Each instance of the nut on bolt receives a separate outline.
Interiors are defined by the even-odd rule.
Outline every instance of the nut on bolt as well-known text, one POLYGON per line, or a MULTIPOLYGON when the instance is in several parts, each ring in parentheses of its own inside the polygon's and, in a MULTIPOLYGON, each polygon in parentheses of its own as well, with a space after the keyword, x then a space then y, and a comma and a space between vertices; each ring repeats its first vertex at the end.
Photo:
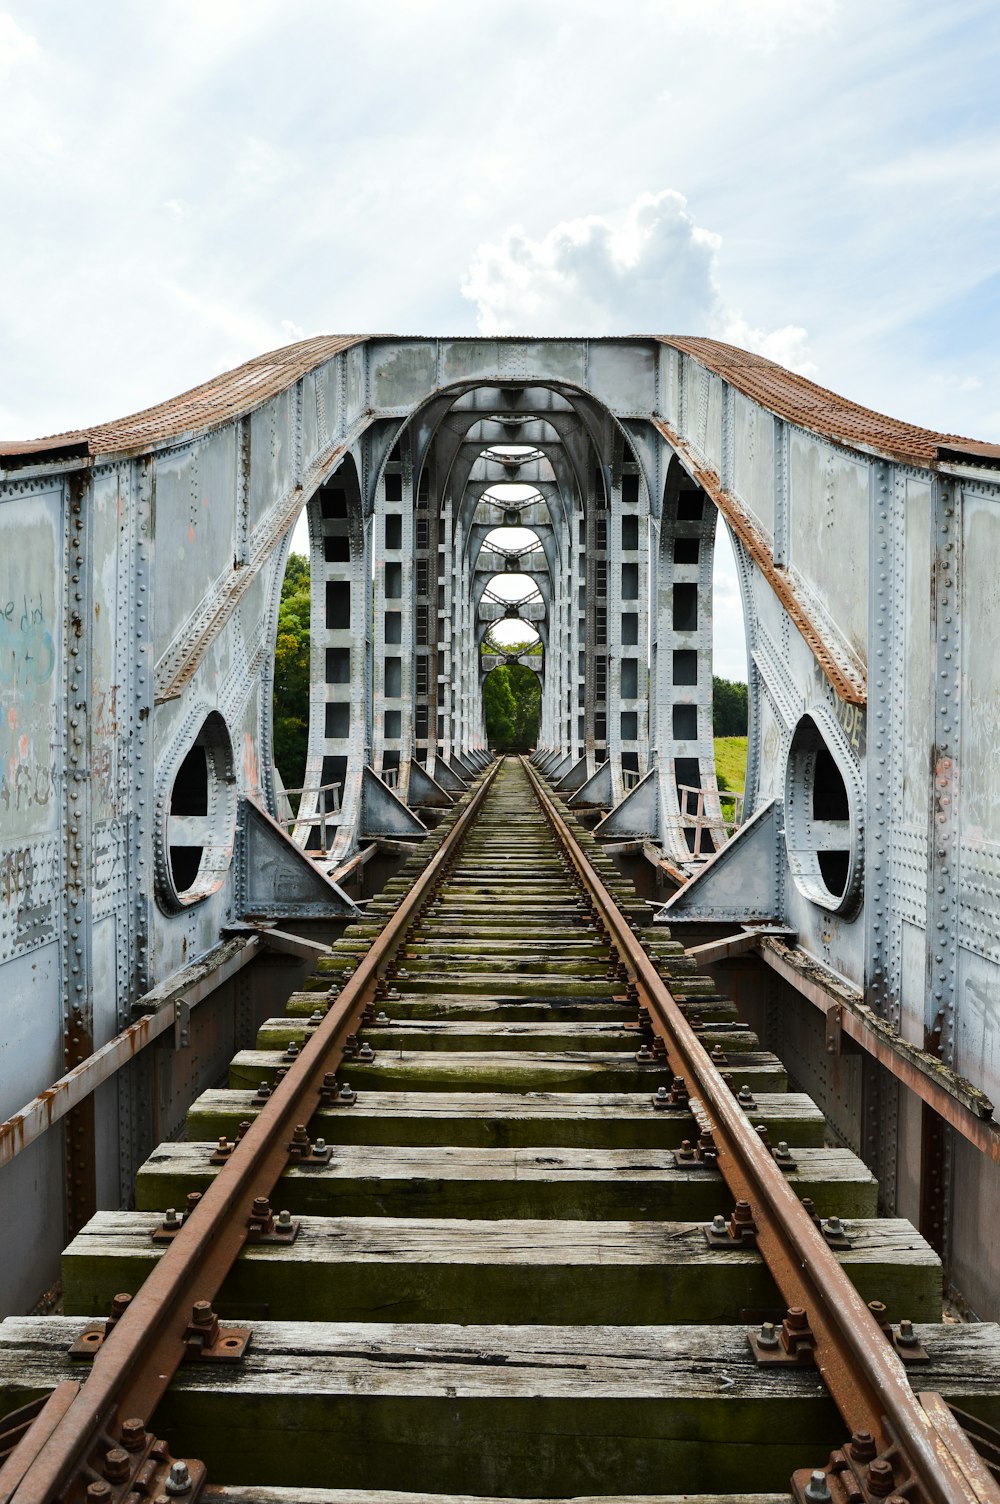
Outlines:
POLYGON ((855 1431, 851 1437, 849 1445, 850 1454, 853 1461, 864 1463, 872 1460, 877 1455, 877 1448, 873 1434, 866 1431, 855 1431))
POLYGON ((120 1441, 122 1447, 129 1452, 140 1450, 144 1446, 146 1439, 146 1433, 144 1421, 140 1418, 126 1418, 122 1423, 120 1441))
POLYGON ((920 1343, 914 1331, 912 1320, 904 1318, 900 1320, 896 1340, 898 1345, 904 1347, 915 1347, 920 1343))
POLYGON ((804 1490, 804 1498, 812 1504, 825 1504, 832 1499, 825 1472, 821 1469, 814 1469, 811 1474, 810 1479, 804 1490))
POLYGON ((182 1459, 172 1463, 165 1485, 166 1493, 171 1496, 181 1496, 189 1492, 192 1486, 192 1479, 186 1463, 182 1459))
POLYGON ((877 1457, 869 1463, 866 1480, 868 1489, 871 1495, 878 1498, 886 1498, 895 1490, 895 1481, 892 1465, 887 1459, 877 1457))
POLYGON ((775 1322, 770 1321, 762 1321, 757 1336, 757 1342, 763 1349, 776 1349, 780 1343, 775 1322))
POLYGON ((104 1475, 110 1482, 123 1482, 128 1478, 131 1468, 128 1452, 122 1447, 113 1447, 104 1455, 104 1475))

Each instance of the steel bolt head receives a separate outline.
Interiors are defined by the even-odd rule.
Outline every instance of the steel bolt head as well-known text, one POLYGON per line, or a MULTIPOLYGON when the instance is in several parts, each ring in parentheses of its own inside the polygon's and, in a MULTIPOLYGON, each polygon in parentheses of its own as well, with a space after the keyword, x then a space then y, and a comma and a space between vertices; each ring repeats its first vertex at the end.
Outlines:
POLYGON ((180 1219, 175 1208, 166 1208, 162 1224, 164 1230, 172 1229, 180 1226, 180 1219))
POLYGON ((123 1447, 113 1447, 106 1454, 104 1460, 104 1472, 107 1479, 113 1482, 121 1482, 128 1478, 130 1470, 130 1462, 128 1453, 123 1447))
POLYGON ((804 1497, 813 1504, 824 1504, 832 1498, 828 1485, 826 1475, 822 1469, 814 1469, 811 1474, 809 1482, 804 1491, 804 1497))
POLYGON ((805 1308, 793 1306, 788 1308, 786 1312, 785 1321, 789 1329, 795 1331, 803 1330, 807 1325, 807 1314, 805 1308))
POLYGON ((721 1235, 725 1234, 727 1226, 726 1220, 723 1214, 718 1213, 714 1215, 711 1226, 714 1233, 721 1235))
POLYGON ((777 1148, 778 1154, 784 1157, 789 1156, 789 1148, 786 1141, 779 1141, 777 1148))
POLYGON ((146 1438, 145 1424, 142 1419, 133 1417, 124 1420, 121 1427, 121 1445, 128 1451, 134 1451, 139 1449, 144 1445, 146 1438))
POLYGON ((875 1457, 869 1464, 867 1472, 867 1484, 871 1493, 878 1497, 885 1497, 894 1490, 894 1476, 891 1463, 887 1459, 875 1457))
POLYGON ((182 1459, 172 1463, 165 1486, 166 1493, 171 1496, 177 1496, 182 1495, 190 1491, 192 1484, 191 1476, 186 1463, 182 1459))
POLYGON ((279 1212, 276 1225, 282 1229, 289 1229, 292 1225, 292 1218, 289 1209, 284 1209, 279 1212))
POLYGON ((211 1302, 207 1300, 195 1301, 192 1308, 192 1323, 200 1326, 210 1326, 213 1318, 213 1312, 211 1302))
POLYGON ((320 1154, 326 1151, 326 1143, 324 1138, 320 1137, 315 1140, 312 1147, 315 1154, 320 1154))
POLYGON ((834 1235, 841 1235, 843 1228, 840 1218, 836 1216, 831 1216, 824 1220, 823 1225, 825 1230, 834 1235))
POLYGON ((762 1321, 758 1334, 758 1341, 760 1346, 767 1348, 772 1348, 778 1346, 778 1338, 775 1323, 770 1321, 762 1321))
POLYGON ((128 1293, 119 1293, 114 1296, 111 1305, 111 1314, 116 1317, 121 1317, 131 1302, 132 1296, 128 1293))
POLYGON ((266 1217, 270 1214, 270 1207, 269 1198, 264 1196, 254 1197, 252 1205, 252 1215, 257 1218, 266 1217))
POLYGON ((898 1342, 904 1346, 911 1346, 917 1344, 917 1339, 914 1332, 912 1320, 905 1318, 900 1320, 897 1337, 898 1342))
POLYGON ((656 1095, 659 1100, 666 1100, 668 1097, 668 1090, 663 1084, 657 1088, 656 1095))
POLYGON ((340 1099, 349 1101, 354 1099, 355 1093, 348 1083, 344 1083, 340 1090, 340 1099))
POLYGON ((87 1504, 104 1504, 112 1498, 112 1490, 110 1484, 102 1480, 98 1480, 88 1485, 86 1493, 87 1504))

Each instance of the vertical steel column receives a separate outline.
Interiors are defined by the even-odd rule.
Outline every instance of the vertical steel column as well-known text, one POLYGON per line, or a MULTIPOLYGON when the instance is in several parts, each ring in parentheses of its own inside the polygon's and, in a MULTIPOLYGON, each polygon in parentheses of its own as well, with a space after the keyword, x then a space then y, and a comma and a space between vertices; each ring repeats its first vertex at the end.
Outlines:
MULTIPOLYGON (((903 691, 905 549, 902 512, 898 503, 893 467, 883 461, 870 466, 868 702, 867 715, 867 799, 865 873, 866 976, 874 1009, 899 1027, 899 979, 890 957, 892 832, 896 793, 902 784, 902 706, 897 702, 903 691)), ((880 1204, 894 1211, 896 1196, 899 1086, 887 1073, 868 1056, 863 1058, 861 1152, 879 1180, 880 1204)))
MULTIPOLYGON (((928 857, 924 1047, 949 1064, 953 1063, 957 986, 960 856, 961 632, 961 564, 963 532, 960 489, 947 477, 934 476, 931 488, 931 652, 933 695, 933 757, 928 824, 928 857)), ((922 1114, 920 1231, 946 1259, 952 1151, 951 1137, 940 1117, 925 1105, 922 1114)))
MULTIPOLYGON (((65 829, 65 921, 62 933, 62 977, 65 1068, 70 1070, 89 1056, 94 1048, 91 948, 92 912, 91 726, 90 707, 92 675, 92 564, 90 542, 92 474, 80 471, 70 475, 66 495, 66 634, 67 646, 64 769, 65 829)), ((64 1127, 67 1235, 73 1237, 96 1211, 95 1120, 93 1095, 67 1114, 64 1127)))

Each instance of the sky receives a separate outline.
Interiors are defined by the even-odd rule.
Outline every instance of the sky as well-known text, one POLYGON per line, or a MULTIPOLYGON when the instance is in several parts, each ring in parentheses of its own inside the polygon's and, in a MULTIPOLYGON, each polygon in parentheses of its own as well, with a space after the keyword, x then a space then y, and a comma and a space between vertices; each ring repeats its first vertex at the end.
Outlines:
POLYGON ((176 393, 262 351, 317 332, 596 334, 663 332, 713 335, 760 351, 857 401, 908 420, 974 437, 1000 439, 1000 8, 988 0, 552 0, 507 0, 493 7, 462 0, 133 0, 0 0, 0 438, 29 437, 119 416, 176 393))

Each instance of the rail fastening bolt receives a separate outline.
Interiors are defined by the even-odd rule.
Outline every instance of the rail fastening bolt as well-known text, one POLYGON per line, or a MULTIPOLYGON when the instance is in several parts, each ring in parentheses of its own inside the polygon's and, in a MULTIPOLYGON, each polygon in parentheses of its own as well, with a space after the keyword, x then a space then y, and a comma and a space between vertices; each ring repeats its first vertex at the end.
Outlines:
POLYGON ((349 1101, 353 1100, 356 1094, 347 1082, 341 1086, 340 1093, 341 1100, 349 1101))
POLYGON ((312 1146, 314 1154, 318 1155, 324 1153, 326 1149, 326 1143, 324 1138, 320 1137, 315 1140, 312 1146))
POLYGON ((876 1458, 869 1463, 867 1475, 867 1485, 870 1492, 877 1497, 886 1497, 893 1492, 895 1485, 893 1470, 890 1462, 883 1458, 876 1458))
POLYGON ((854 1461, 861 1462, 869 1461, 875 1457, 877 1449, 873 1434, 866 1431, 857 1431, 852 1434, 850 1445, 851 1456, 854 1461))
POLYGON ((912 1320, 905 1318, 900 1320, 897 1337, 898 1344, 905 1347, 916 1346, 918 1341, 914 1331, 912 1320))
POLYGON ((292 1219, 289 1209, 284 1209, 279 1212, 276 1225, 280 1230, 289 1230, 292 1226, 292 1219))
POLYGON ((718 1213, 714 1215, 711 1226, 712 1232, 720 1236, 726 1234, 727 1226, 726 1220, 723 1214, 718 1213))
POLYGON ((832 1498, 824 1471, 820 1469, 814 1469, 811 1474, 810 1480, 804 1491, 804 1498, 815 1504, 824 1504, 832 1498))
POLYGON ((171 1496, 180 1496, 190 1491, 192 1484, 191 1476, 186 1463, 182 1459, 172 1463, 165 1485, 166 1493, 171 1496))
POLYGON ((111 1315, 113 1319, 117 1320, 123 1315, 131 1302, 132 1296, 128 1293, 119 1293, 114 1296, 111 1305, 111 1315))
POLYGON ((175 1230, 179 1228, 181 1224, 181 1220, 175 1208, 171 1207, 166 1209, 162 1223, 163 1230, 175 1230))
POLYGON ((822 1223, 824 1230, 835 1236, 841 1235, 843 1231, 843 1227, 840 1218, 836 1216, 830 1216, 822 1223))
POLYGON ((130 1465, 128 1453, 123 1447, 113 1447, 106 1454, 104 1460, 104 1472, 107 1479, 113 1482, 122 1482, 128 1478, 130 1470, 130 1465))
POLYGON ((763 1321, 760 1326, 757 1339, 760 1346, 764 1348, 777 1348, 779 1340, 777 1334, 775 1322, 769 1321, 763 1321))
POLYGON ((141 1418, 132 1417, 124 1420, 121 1427, 121 1446, 127 1451, 137 1451, 145 1444, 146 1436, 145 1424, 141 1418))
POLYGON ((102 1480, 98 1480, 88 1485, 86 1493, 87 1504, 105 1504, 112 1498, 112 1490, 110 1484, 102 1480))
POLYGON ((787 1309, 785 1317, 785 1322, 789 1330, 794 1331, 800 1331, 805 1329, 807 1325, 807 1314, 805 1308, 793 1306, 787 1309))
POLYGON ((668 1091, 665 1085, 660 1085, 657 1089, 656 1094, 657 1098, 664 1101, 668 1099, 668 1091))
POLYGON ((192 1323, 199 1326, 210 1326, 213 1318, 213 1312, 211 1302, 207 1300, 195 1301, 192 1308, 192 1323))

